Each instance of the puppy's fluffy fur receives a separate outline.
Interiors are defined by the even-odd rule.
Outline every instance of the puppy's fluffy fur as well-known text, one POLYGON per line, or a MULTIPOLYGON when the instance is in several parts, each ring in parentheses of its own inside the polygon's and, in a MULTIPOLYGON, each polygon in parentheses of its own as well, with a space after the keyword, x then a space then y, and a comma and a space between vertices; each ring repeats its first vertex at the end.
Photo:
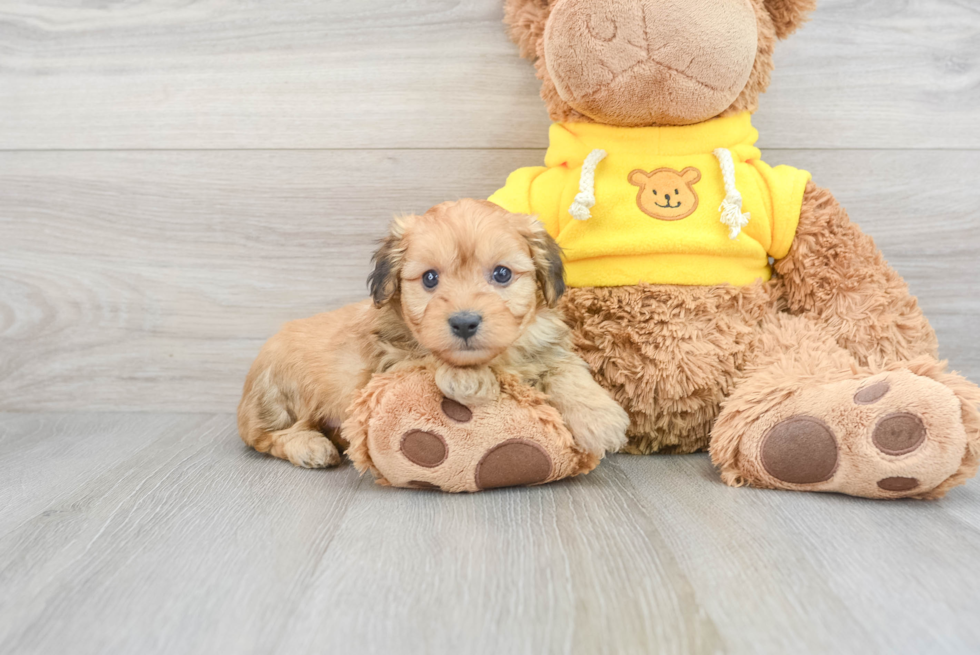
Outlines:
POLYGON ((495 400, 500 391, 494 371, 510 372, 548 394, 582 449, 599 455, 624 446, 628 421, 625 411, 593 380, 585 363, 571 352, 570 333, 555 307, 565 288, 559 247, 533 217, 509 213, 487 201, 466 200, 438 205, 425 214, 397 219, 374 259, 376 268, 369 278, 372 299, 288 324, 265 344, 248 375, 238 413, 240 435, 249 446, 304 467, 324 467, 337 464, 344 444, 337 431, 355 394, 374 374, 431 358, 436 365, 436 383, 446 396, 470 407, 495 400), (482 318, 476 333, 463 339, 448 321, 461 313, 482 318), (504 284, 493 276, 499 266, 512 273, 504 284), (431 270, 437 273, 438 284, 432 286, 431 270))

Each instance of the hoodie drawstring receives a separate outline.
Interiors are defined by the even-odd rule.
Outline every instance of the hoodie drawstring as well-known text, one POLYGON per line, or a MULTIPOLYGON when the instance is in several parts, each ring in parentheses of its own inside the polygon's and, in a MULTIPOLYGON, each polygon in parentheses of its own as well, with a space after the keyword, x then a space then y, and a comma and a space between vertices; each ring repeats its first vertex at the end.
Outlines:
POLYGON ((743 199, 736 187, 734 161, 731 153, 728 149, 720 148, 713 151, 720 164, 725 186, 726 196, 720 207, 721 215, 721 222, 730 228, 729 237, 733 240, 737 238, 742 228, 748 224, 751 217, 750 213, 742 213, 743 199))
POLYGON ((576 196, 569 210, 572 217, 577 220, 585 221, 591 218, 591 209, 596 205, 595 190, 595 175, 598 164, 607 157, 607 151, 600 149, 595 149, 587 156, 583 164, 579 187, 580 191, 576 196))
MULTIPOLYGON (((722 223, 729 227, 729 237, 733 240, 737 238, 741 231, 750 221, 752 215, 748 212, 742 213, 743 199, 736 186, 734 162, 731 152, 727 149, 720 148, 713 151, 714 156, 718 159, 723 177, 726 196, 720 207, 722 223)), ((575 220, 584 221, 591 219, 591 209, 596 205, 595 188, 595 177, 598 164, 607 157, 607 151, 600 149, 594 149, 583 162, 578 193, 568 211, 575 220)))

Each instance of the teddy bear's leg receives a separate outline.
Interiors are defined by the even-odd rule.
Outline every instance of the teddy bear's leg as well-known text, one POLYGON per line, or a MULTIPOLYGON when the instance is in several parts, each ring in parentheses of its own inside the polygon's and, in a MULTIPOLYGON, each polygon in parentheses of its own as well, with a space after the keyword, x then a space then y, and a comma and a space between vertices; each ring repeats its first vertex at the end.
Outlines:
POLYGON ((944 372, 944 365, 928 355, 883 366, 863 367, 820 326, 809 319, 782 314, 765 321, 756 344, 754 362, 725 403, 712 432, 711 455, 727 484, 810 491, 830 491, 875 498, 937 498, 975 474, 980 458, 980 389, 960 376, 944 372))
POLYGON ((798 227, 789 254, 774 264, 784 288, 784 299, 790 314, 804 317, 819 325, 822 332, 830 336, 861 365, 911 360, 923 355, 938 357, 938 343, 936 335, 904 280, 887 262, 871 237, 863 233, 829 191, 809 182, 806 188, 798 227))

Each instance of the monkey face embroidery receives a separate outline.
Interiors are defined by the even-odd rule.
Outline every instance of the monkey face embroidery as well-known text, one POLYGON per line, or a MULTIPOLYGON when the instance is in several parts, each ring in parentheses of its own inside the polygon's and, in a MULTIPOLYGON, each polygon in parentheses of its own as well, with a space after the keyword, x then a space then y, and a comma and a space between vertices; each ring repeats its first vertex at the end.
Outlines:
POLYGON ((629 183, 639 188, 637 203, 639 209, 651 217, 661 220, 672 221, 684 219, 694 213, 698 206, 699 198, 694 188, 701 178, 701 173, 697 168, 689 167, 680 172, 669 168, 661 168, 648 173, 642 170, 634 170, 629 176, 629 183))

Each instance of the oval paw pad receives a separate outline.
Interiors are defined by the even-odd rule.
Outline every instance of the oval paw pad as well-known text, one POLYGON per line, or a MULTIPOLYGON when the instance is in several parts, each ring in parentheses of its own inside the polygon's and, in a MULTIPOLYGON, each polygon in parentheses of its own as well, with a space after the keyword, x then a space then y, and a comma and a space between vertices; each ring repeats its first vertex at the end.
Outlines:
POLYGON ((827 481, 833 476, 838 464, 838 447, 836 438, 830 428, 821 421, 811 417, 797 416, 784 420, 773 427, 765 437, 762 445, 761 458, 764 468, 773 478, 793 484, 809 484, 827 481))
POLYGON ((919 485, 918 479, 909 477, 890 477, 878 481, 877 485, 881 490, 896 492, 903 492, 912 490, 919 485))
POLYGON ((552 472, 552 460, 545 450, 538 444, 520 439, 512 439, 495 446, 486 453, 477 465, 475 477, 477 487, 482 490, 505 487, 538 484, 548 480, 552 472))
POLYGON ((464 405, 449 398, 444 398, 441 404, 441 410, 447 417, 458 423, 466 423, 472 420, 473 416, 472 411, 464 405))
POLYGON ((872 437, 873 442, 880 451, 886 454, 896 456, 911 453, 920 447, 926 438, 926 429, 921 419, 917 416, 907 413, 890 414, 882 419, 875 428, 872 437))
POLYGON ((853 399, 856 404, 863 405, 870 405, 876 403, 884 397, 890 390, 890 385, 886 380, 882 380, 873 384, 867 386, 861 389, 855 394, 853 399))
POLYGON ((400 449, 406 458, 417 465, 428 468, 433 468, 443 463, 449 455, 445 440, 440 436, 431 432, 414 430, 407 433, 402 437, 400 449))

